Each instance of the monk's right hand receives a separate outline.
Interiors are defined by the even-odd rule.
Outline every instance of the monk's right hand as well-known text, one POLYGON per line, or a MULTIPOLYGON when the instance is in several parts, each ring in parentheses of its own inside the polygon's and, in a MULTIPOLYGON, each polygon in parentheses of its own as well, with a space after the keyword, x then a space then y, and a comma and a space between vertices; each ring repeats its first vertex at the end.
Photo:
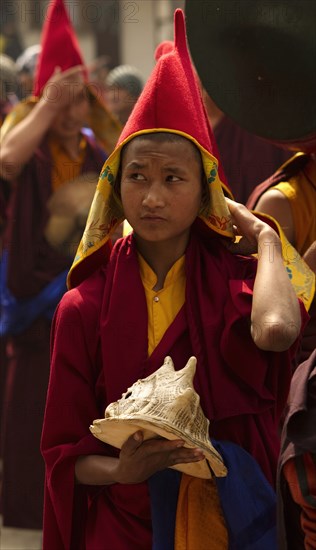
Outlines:
POLYGON ((55 109, 57 112, 72 104, 80 94, 85 94, 85 89, 84 68, 82 65, 78 65, 64 71, 57 67, 45 86, 42 93, 42 99, 51 109, 55 109))
POLYGON ((192 449, 184 448, 184 440, 151 439, 144 441, 142 432, 138 431, 128 438, 121 449, 115 475, 116 482, 126 484, 140 483, 146 480, 156 472, 181 463, 199 462, 205 458, 202 450, 197 448, 192 449))

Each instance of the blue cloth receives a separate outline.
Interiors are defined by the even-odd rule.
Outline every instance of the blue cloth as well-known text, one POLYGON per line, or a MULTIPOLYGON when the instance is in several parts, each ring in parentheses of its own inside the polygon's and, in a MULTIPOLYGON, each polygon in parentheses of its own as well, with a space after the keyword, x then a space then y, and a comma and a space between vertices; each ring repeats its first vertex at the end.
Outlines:
POLYGON ((0 264, 0 336, 19 334, 25 330, 39 317, 44 317, 48 319, 52 319, 56 306, 67 289, 66 284, 67 270, 59 274, 56 278, 43 288, 39 294, 31 298, 21 300, 17 300, 7 287, 7 270, 8 256, 7 251, 4 251, 0 264))
MULTIPOLYGON (((96 137, 92 129, 88 127, 85 127, 81 128, 81 133, 87 138, 94 144, 98 144, 97 143, 96 137)), ((99 147, 99 151, 101 154, 101 156, 104 163, 107 158, 108 158, 109 154, 99 147)))
POLYGON ((266 479, 259 466, 252 456, 239 446, 229 442, 211 441, 222 457, 228 470, 228 475, 224 478, 215 478, 229 537, 229 550, 277 550, 276 523, 276 494, 266 479))
POLYGON ((174 542, 177 504, 181 476, 180 472, 171 469, 167 469, 157 473, 149 478, 148 483, 151 503, 152 515, 153 539, 152 550, 174 550, 174 542))
MULTIPOLYGON (((222 457, 228 469, 228 475, 224 478, 215 478, 229 537, 229 550, 277 550, 276 533, 276 497, 275 493, 252 456, 237 445, 229 442, 211 441, 222 457)), ((151 501, 153 532, 153 550, 173 550, 177 501, 181 476, 179 472, 171 469, 156 473, 148 482, 151 501)))

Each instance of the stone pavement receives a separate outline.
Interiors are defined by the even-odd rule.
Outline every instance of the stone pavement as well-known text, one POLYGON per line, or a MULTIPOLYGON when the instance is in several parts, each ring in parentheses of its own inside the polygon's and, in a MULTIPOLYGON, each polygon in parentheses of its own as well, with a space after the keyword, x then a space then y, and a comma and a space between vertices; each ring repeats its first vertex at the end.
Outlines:
POLYGON ((17 529, 6 527, 2 527, 2 522, 0 517, 0 550, 41 550, 42 546, 42 532, 33 530, 17 529))

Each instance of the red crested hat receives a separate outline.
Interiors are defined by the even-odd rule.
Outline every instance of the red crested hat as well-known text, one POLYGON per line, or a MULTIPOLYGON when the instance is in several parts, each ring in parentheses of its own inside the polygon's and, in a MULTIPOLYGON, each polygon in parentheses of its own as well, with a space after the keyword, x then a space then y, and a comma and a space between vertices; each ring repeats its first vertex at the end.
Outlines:
POLYGON ((200 151, 210 198, 207 210, 200 216, 207 226, 223 236, 234 237, 231 218, 224 195, 223 188, 230 193, 223 182, 224 177, 219 169, 216 154, 216 147, 203 103, 197 78, 191 62, 187 46, 184 16, 183 11, 179 9, 175 13, 175 40, 165 48, 161 48, 161 54, 120 136, 115 149, 105 163, 102 170, 83 236, 75 260, 68 277, 69 286, 74 286, 102 261, 109 250, 109 239, 114 230, 125 218, 122 205, 113 185, 119 170, 122 147, 137 136, 163 132, 178 134, 193 142, 200 151))
POLYGON ((63 0, 53 0, 49 6, 42 32, 41 43, 42 49, 38 59, 35 75, 33 93, 34 96, 39 97, 46 83, 53 74, 56 67, 60 67, 61 72, 78 65, 84 65, 79 44, 63 0))
POLYGON ((161 56, 165 54, 170 53, 174 48, 174 42, 170 40, 166 40, 166 41, 161 42, 157 47, 155 51, 154 56, 155 61, 158 61, 161 56))
MULTIPOLYGON (((117 145, 119 147, 122 142, 139 132, 143 133, 147 130, 172 131, 183 135, 211 154, 217 156, 217 150, 201 96, 199 84, 188 51, 183 10, 178 9, 175 13, 175 42, 168 41, 164 42, 156 49, 155 56, 157 62, 147 82, 143 92, 123 130, 117 145)), ((221 183, 224 179, 222 169, 219 167, 221 183)))

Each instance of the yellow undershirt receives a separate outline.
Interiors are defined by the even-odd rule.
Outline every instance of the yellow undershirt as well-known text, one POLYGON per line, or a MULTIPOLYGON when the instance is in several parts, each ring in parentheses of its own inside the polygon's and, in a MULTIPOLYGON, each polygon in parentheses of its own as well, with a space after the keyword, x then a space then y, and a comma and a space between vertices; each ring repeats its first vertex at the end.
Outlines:
MULTIPOLYGON (((228 535, 220 504, 216 486, 213 480, 204 480, 182 474, 178 501, 174 550, 228 550, 228 535)), ((185 287, 186 283, 185 270, 185 255, 178 259, 169 271, 166 277, 163 289, 154 292, 153 288, 157 282, 156 275, 139 253, 138 256, 140 273, 146 296, 148 315, 148 355, 150 355, 161 340, 164 334, 175 318, 185 301, 185 287)))
POLYGON ((65 183, 70 180, 74 179, 80 175, 85 156, 87 143, 84 137, 82 137, 79 146, 79 154, 77 159, 72 159, 62 146, 58 140, 53 138, 49 139, 49 147, 52 158, 52 188, 54 192, 65 183))
POLYGON ((150 355, 161 340, 165 332, 174 320, 177 314, 183 305, 185 300, 185 285, 186 281, 185 274, 185 255, 178 259, 169 271, 165 280, 163 289, 156 291, 152 290, 157 282, 157 276, 139 253, 138 256, 140 273, 146 296, 148 315, 148 355, 150 355))
POLYGON ((270 189, 276 189, 283 193, 289 201, 293 218, 295 233, 295 241, 293 244, 298 252, 303 255, 316 238, 316 161, 311 159, 303 170, 302 170, 287 181, 283 181, 270 189))

